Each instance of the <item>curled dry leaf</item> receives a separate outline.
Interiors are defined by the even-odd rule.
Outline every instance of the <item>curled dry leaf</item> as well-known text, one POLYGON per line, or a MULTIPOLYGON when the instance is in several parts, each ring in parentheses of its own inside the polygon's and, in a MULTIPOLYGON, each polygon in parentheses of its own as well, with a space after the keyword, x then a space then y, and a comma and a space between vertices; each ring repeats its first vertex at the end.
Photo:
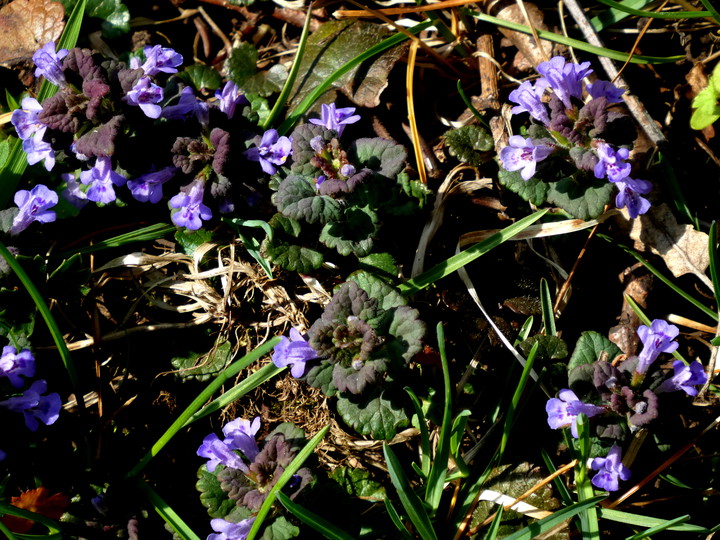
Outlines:
MULTIPOLYGON (((677 277, 690 273, 695 275, 711 290, 713 289, 711 281, 705 273, 709 265, 708 240, 708 234, 696 230, 690 225, 679 225, 666 203, 658 206, 653 206, 649 212, 632 221, 630 236, 635 242, 634 247, 641 252, 649 250, 653 253, 662 257, 673 276, 677 277)), ((622 211, 627 218, 626 210, 622 211)))
MULTIPOLYGON (((539 47, 534 37, 523 33, 503 28, 497 29, 507 38, 512 42, 532 66, 536 66, 542 62, 549 60, 552 55, 552 45, 549 41, 541 40, 539 47)), ((543 13, 536 5, 529 3, 523 3, 527 14, 526 18, 519 4, 513 4, 503 8, 497 14, 498 18, 542 30, 549 30, 543 20, 543 13)))
POLYGON ((15 0, 0 9, 0 65, 9 66, 30 59, 34 53, 46 43, 57 40, 62 33, 63 27, 64 8, 60 2, 48 0, 15 0))

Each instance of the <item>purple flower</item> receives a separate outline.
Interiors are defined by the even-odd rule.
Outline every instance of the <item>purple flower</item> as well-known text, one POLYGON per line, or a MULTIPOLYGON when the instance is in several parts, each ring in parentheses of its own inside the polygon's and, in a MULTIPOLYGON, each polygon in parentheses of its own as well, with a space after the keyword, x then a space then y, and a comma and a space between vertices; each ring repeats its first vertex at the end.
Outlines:
POLYGON ((61 400, 59 394, 54 393, 43 396, 47 389, 47 382, 41 379, 34 382, 29 389, 25 390, 22 396, 12 397, 6 400, 0 402, 0 406, 7 408, 12 411, 23 413, 26 425, 31 431, 35 432, 39 426, 38 420, 46 425, 51 425, 58 419, 61 406, 61 400))
POLYGON ((625 90, 617 87, 608 81, 598 80, 593 83, 589 83, 587 86, 587 91, 594 100, 601 97, 606 97, 608 103, 619 103, 623 102, 622 96, 625 92, 625 90))
POLYGON ((225 437, 224 443, 234 450, 240 450, 250 461, 254 461, 259 452, 259 448, 255 439, 255 434, 260 430, 260 417, 255 417, 252 423, 247 419, 239 418, 232 421, 225 425, 222 430, 225 437))
POLYGON ((162 189, 162 185, 173 177, 179 169, 175 167, 169 166, 157 171, 148 173, 132 180, 128 180, 127 185, 135 199, 141 202, 145 202, 156 203, 160 201, 163 195, 162 189))
POLYGON ((321 119, 309 119, 310 123, 323 126, 331 130, 335 130, 340 137, 346 126, 361 120, 361 115, 354 115, 355 108, 351 107, 336 109, 335 103, 328 104, 322 104, 321 109, 321 119))
POLYGON ((522 169, 521 176, 525 182, 534 176, 536 169, 537 163, 545 159, 554 151, 553 147, 539 143, 535 144, 531 138, 526 139, 519 135, 515 135, 509 138, 509 144, 500 151, 500 158, 505 169, 509 171, 516 171, 522 169))
POLYGON ((5 459, 7 455, 4 451, 0 450, 0 461, 4 460, 5 459))
POLYGON ((609 451, 605 458, 599 457, 594 458, 591 463, 591 469, 599 471, 592 479, 592 484, 601 489, 608 491, 617 491, 619 488, 619 480, 627 481, 631 475, 631 471, 621 463, 621 448, 614 444, 609 451))
POLYGON ((305 370, 305 362, 319 357, 318 353, 310 346, 305 338, 300 333, 297 329, 291 328, 289 334, 290 338, 283 336, 280 342, 275 346, 272 358, 273 363, 278 367, 282 368, 291 365, 291 373, 293 377, 297 378, 302 376, 305 370))
POLYGON ((71 204, 79 209, 85 206, 88 202, 87 196, 85 192, 82 188, 82 184, 78 182, 75 173, 65 173, 60 176, 66 183, 66 188, 61 192, 61 196, 71 204))
POLYGON ((606 177, 611 182, 618 182, 623 180, 628 177, 631 171, 631 165, 623 161, 629 157, 629 150, 625 148, 620 148, 616 151, 607 143, 602 142, 597 145, 597 155, 599 159, 594 168, 594 174, 596 178, 601 178, 606 177))
POLYGON ((582 79, 592 72, 589 61, 581 64, 567 63, 563 57, 557 56, 549 60, 538 65, 537 70, 544 78, 547 84, 562 101, 565 107, 569 109, 573 107, 571 100, 572 97, 582 99, 582 79))
POLYGON ((564 389, 559 392, 558 398, 551 398, 546 405, 546 411, 548 415, 548 424, 553 429, 563 428, 570 425, 572 436, 578 438, 577 421, 577 416, 582 413, 589 417, 601 414, 607 411, 604 407, 584 403, 578 399, 575 393, 568 389, 564 389))
POLYGON ((153 76, 160 72, 171 73, 178 73, 177 67, 181 65, 183 61, 183 57, 171 48, 164 48, 159 45, 147 46, 143 49, 146 59, 144 63, 140 66, 148 76, 153 76))
POLYGON ((664 320, 660 319, 654 319, 650 327, 642 325, 638 328, 637 333, 643 343, 644 347, 639 355, 636 373, 645 374, 650 365, 656 360, 660 353, 671 353, 678 349, 679 344, 674 339, 679 335, 679 330, 676 326, 669 324, 664 320))
POLYGON ((13 220, 13 224, 10 230, 10 235, 16 235, 23 231, 34 221, 42 223, 54 222, 56 218, 56 212, 49 209, 57 205, 58 201, 58 194, 42 184, 37 184, 31 191, 21 190, 15 193, 14 200, 15 204, 19 207, 19 211, 13 220))
POLYGON ((32 58, 36 66, 35 75, 37 77, 44 76, 50 82, 58 86, 64 86, 66 81, 64 76, 61 61, 68 54, 68 50, 62 49, 56 52, 55 47, 55 43, 52 41, 45 44, 42 48, 35 52, 32 58))
POLYGON ((275 174, 277 170, 275 166, 284 164, 292 152, 292 140, 284 136, 281 137, 276 130, 270 129, 264 133, 260 141, 254 141, 256 146, 245 151, 244 154, 249 160, 259 162, 263 171, 268 174, 275 174))
POLYGON ((237 105, 249 103, 245 95, 240 92, 238 85, 231 81, 228 81, 224 86, 222 90, 218 90, 215 92, 215 96, 218 100, 218 105, 221 111, 225 113, 228 118, 232 118, 234 114, 237 105))
POLYGON ((22 145, 23 150, 27 155, 28 164, 33 165, 43 160, 45 169, 49 172, 54 167, 55 161, 55 153, 50 143, 43 140, 45 130, 44 128, 35 132, 32 137, 23 140, 22 145))
POLYGON ((89 170, 80 173, 80 181, 84 184, 89 186, 86 195, 87 199, 93 202, 107 204, 114 201, 116 197, 113 185, 122 186, 126 183, 126 179, 121 175, 113 171, 110 157, 97 157, 95 166, 89 170))
POLYGON ((682 361, 678 360, 673 362, 674 374, 672 377, 662 383, 656 391, 658 393, 682 390, 691 396, 697 396, 698 390, 693 386, 706 384, 708 378, 701 363, 697 360, 689 365, 685 365, 682 361))
POLYGON ((35 360, 30 349, 24 349, 18 353, 14 346, 5 346, 0 357, 0 376, 6 376, 13 387, 20 388, 24 383, 20 376, 29 377, 33 377, 35 373, 35 360))
POLYGON ((527 81, 522 82, 519 87, 512 91, 509 95, 509 100, 518 104, 510 110, 514 114, 518 114, 524 112, 528 112, 532 117, 546 125, 550 124, 550 121, 547 109, 541 99, 547 86, 542 79, 534 86, 531 82, 527 81))
POLYGON ((159 118, 162 112, 162 107, 157 104, 163 100, 163 89, 152 82, 149 77, 141 77, 135 84, 125 97, 125 101, 131 105, 139 106, 147 117, 155 119, 159 118))
POLYGON ((29 97, 24 97, 21 103, 21 108, 13 111, 11 118, 11 123, 15 128, 20 139, 25 140, 33 137, 37 132, 42 131, 44 136, 45 124, 39 122, 38 117, 39 113, 43 110, 42 106, 35 98, 29 97))
POLYGON ((217 518, 210 521, 211 525, 214 531, 220 534, 210 534, 206 540, 245 540, 247 537, 252 527, 255 517, 253 516, 237 523, 233 523, 221 518, 217 518))
POLYGON ((205 437, 202 444, 197 451, 197 455, 209 459, 206 465, 207 471, 213 472, 218 465, 222 464, 226 467, 242 470, 244 472, 248 472, 248 468, 237 453, 227 444, 219 439, 216 434, 212 433, 205 437))
POLYGON ((185 227, 190 230, 197 230, 201 228, 202 224, 202 220, 208 220, 212 218, 212 213, 210 209, 202 203, 204 195, 204 182, 197 180, 182 188, 181 192, 171 198, 169 203, 171 208, 177 209, 171 216, 173 222, 180 227, 185 227))
POLYGON ((175 105, 166 106, 162 111, 160 116, 169 120, 184 120, 193 115, 197 115, 198 111, 198 107, 200 103, 194 93, 193 89, 190 87, 184 87, 177 104, 175 105))
POLYGON ((634 219, 639 215, 644 214, 650 209, 651 205, 649 201, 639 195, 649 193, 652 189, 652 184, 647 181, 628 177, 623 180, 615 183, 619 191, 616 197, 615 203, 617 208, 627 207, 630 217, 634 219))

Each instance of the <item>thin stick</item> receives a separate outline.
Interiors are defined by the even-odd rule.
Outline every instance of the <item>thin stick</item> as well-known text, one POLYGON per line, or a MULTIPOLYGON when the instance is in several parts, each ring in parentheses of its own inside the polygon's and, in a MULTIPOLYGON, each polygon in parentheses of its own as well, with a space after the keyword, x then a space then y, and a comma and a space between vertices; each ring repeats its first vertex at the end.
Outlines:
POLYGON ((419 179, 423 184, 427 184, 427 175, 420 142, 418 132, 414 106, 413 92, 414 82, 414 72, 416 57, 418 46, 418 41, 413 40, 410 45, 406 75, 406 92, 408 112, 408 118, 411 132, 419 179))
POLYGON ((557 295, 553 311, 557 312, 558 308, 568 289, 578 267, 583 257, 587 250, 589 244, 594 235, 597 230, 599 223, 593 227, 593 228, 587 238, 584 245, 579 254, 567 278, 563 284, 557 295))
MULTIPOLYGON (((503 511, 506 511, 510 509, 515 505, 531 495, 536 491, 546 485, 557 477, 571 469, 577 464, 577 460, 573 460, 542 480, 527 491, 518 497, 512 502, 503 507, 503 511)), ((481 528, 491 523, 497 513, 496 512, 489 516, 484 521, 468 531, 469 536, 475 535, 481 528)))

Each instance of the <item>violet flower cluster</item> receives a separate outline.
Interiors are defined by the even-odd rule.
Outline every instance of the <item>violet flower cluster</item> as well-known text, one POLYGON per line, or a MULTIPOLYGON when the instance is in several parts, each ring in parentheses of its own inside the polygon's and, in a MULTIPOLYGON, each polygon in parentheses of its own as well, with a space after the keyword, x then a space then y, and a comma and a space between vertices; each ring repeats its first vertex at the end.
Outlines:
POLYGON ((276 345, 272 356, 272 360, 275 365, 280 368, 291 366, 291 375, 296 378, 301 377, 305 371, 305 363, 320 356, 309 344, 306 338, 295 328, 291 328, 289 334, 289 338, 282 335, 281 342, 276 345))
MULTIPOLYGON (((0 401, 0 408, 22 414, 27 428, 31 431, 36 432, 40 423, 51 425, 58 419, 61 406, 61 399, 58 393, 47 393, 47 380, 39 379, 32 382, 29 387, 22 391, 22 395, 12 395, 6 399, 0 401)), ((35 374, 35 360, 32 352, 28 349, 17 350, 14 346, 9 345, 4 347, 0 359, 0 381, 6 378, 15 391, 21 389, 35 374)))
POLYGON ((591 99, 583 104, 583 79, 592 72, 589 61, 581 64, 568 63, 559 56, 538 65, 537 70, 541 76, 535 83, 525 81, 508 96, 515 105, 512 109, 513 114, 528 112, 537 123, 529 130, 531 137, 512 136, 499 155, 503 167, 508 171, 518 171, 525 182, 535 177, 539 164, 553 155, 571 161, 577 169, 614 184, 618 190, 615 200, 617 208, 627 207, 630 216, 634 218, 649 211, 650 202, 642 196, 651 192, 652 186, 648 181, 632 178, 628 147, 614 145, 612 140, 627 137, 618 126, 623 115, 607 109, 609 105, 622 102, 623 90, 606 81, 597 81, 585 87, 591 99))
MULTIPOLYGON (((30 165, 42 162, 48 171, 55 169, 58 160, 64 169, 60 175, 64 183, 56 188, 42 185, 16 193, 12 229, 4 231, 14 235, 23 231, 33 222, 47 223, 54 220, 59 193, 79 209, 90 203, 105 205, 131 198, 139 202, 156 204, 166 200, 173 224, 195 231, 218 214, 236 211, 240 203, 250 206, 249 198, 257 193, 262 174, 274 174, 292 155, 292 141, 271 129, 256 137, 246 115, 238 119, 237 108, 249 104, 235 82, 227 82, 209 101, 198 95, 178 74, 184 58, 170 47, 148 46, 131 58, 129 64, 105 58, 87 49, 56 50, 54 42, 48 42, 34 56, 36 73, 59 87, 59 91, 42 104, 32 97, 23 98, 21 108, 14 111, 11 118, 30 165), (247 161, 258 161, 259 167, 248 177, 247 161), (230 178, 241 178, 243 182, 231 182, 230 178)), ((341 123, 354 121, 340 108, 341 123)))
MULTIPOLYGON (((198 456, 209 459, 205 465, 207 471, 216 475, 221 488, 231 500, 236 501, 237 508, 243 510, 239 514, 231 513, 226 517, 249 516, 241 520, 215 519, 210 522, 215 534, 208 535, 208 540, 242 540, 246 537, 260 508, 268 493, 287 467, 296 456, 298 448, 294 442, 277 429, 265 438, 260 449, 256 438, 260 425, 260 418, 256 417, 252 422, 246 419, 238 418, 225 425, 222 430, 225 438, 221 440, 214 432, 206 436, 197 452, 198 456)), ((310 482, 313 476, 308 468, 300 468, 284 490, 293 500, 310 482)))
MULTIPOLYGON (((572 389, 562 389, 556 398, 548 400, 546 407, 548 425, 554 429, 570 427, 573 438, 578 438, 577 419, 580 414, 595 419, 604 417, 606 421, 598 421, 596 433, 600 438, 619 440, 625 435, 617 422, 623 418, 631 432, 637 430, 655 420, 659 414, 659 394, 682 391, 691 396, 698 395, 697 387, 706 383, 707 377, 701 363, 697 361, 687 364, 680 360, 673 362, 673 374, 665 379, 661 370, 649 371, 662 353, 672 353, 679 347, 675 339, 679 333, 679 329, 663 320, 655 319, 649 326, 641 325, 636 332, 644 346, 639 355, 628 357, 617 366, 601 360, 589 365, 577 367, 573 373, 575 383, 587 382, 595 388, 601 401, 598 405, 582 401, 572 389)), ((591 467, 600 472, 592 479, 595 485, 609 491, 618 490, 618 479, 626 480, 630 473, 620 462, 620 448, 615 444, 605 458, 596 458, 591 467)))

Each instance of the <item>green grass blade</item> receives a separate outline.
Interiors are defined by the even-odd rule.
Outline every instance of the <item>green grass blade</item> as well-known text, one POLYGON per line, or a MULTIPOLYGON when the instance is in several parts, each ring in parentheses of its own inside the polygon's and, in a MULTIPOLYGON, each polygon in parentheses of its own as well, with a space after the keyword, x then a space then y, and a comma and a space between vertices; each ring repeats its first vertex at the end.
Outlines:
POLYGON ((41 538, 63 538, 60 534, 61 530, 57 523, 52 519, 37 513, 24 509, 18 508, 0 500, 0 515, 9 515, 27 519, 46 527, 52 536, 44 536, 41 538))
POLYGON ((424 479, 427 479, 429 475, 431 466, 431 445, 425 415, 424 415, 420 401, 410 387, 405 387, 404 389, 410 398, 418 418, 418 423, 420 431, 421 454, 422 452, 420 471, 424 479))
POLYGON ((713 222, 710 229, 708 246, 709 252, 709 264, 711 279, 712 280, 716 305, 716 309, 720 311, 720 259, 718 253, 717 226, 717 222, 713 222))
MULTIPOLYGON (((277 131, 282 135, 288 133, 297 122, 334 82, 352 69, 366 60, 404 41, 408 37, 404 34, 398 33, 370 48, 349 61, 333 73, 301 102, 288 116, 285 121, 281 124, 277 131)), ((431 26, 432 21, 426 21, 417 25, 407 30, 412 34, 417 34, 431 26)))
POLYGON ((137 484, 155 510, 163 519, 167 524, 171 526, 176 533, 184 540, 200 540, 200 537, 195 534, 185 523, 180 517, 159 495, 152 487, 143 480, 138 479, 137 484))
MULTIPOLYGON (((632 63, 645 64, 649 63, 654 64, 669 63, 676 62, 684 58, 684 56, 658 57, 639 55, 634 55, 631 57, 626 53, 601 47, 594 46, 580 40, 571 38, 548 31, 536 29, 537 34, 539 38, 569 46, 596 55, 605 57, 622 62, 629 61, 632 63)), ((503 20, 486 14, 473 12, 469 14, 481 21, 507 28, 526 34, 532 34, 531 29, 527 26, 509 21, 503 20)))
POLYGON ((542 519, 504 538, 504 540, 531 540, 549 531, 561 523, 569 519, 583 511, 595 506, 599 502, 606 498, 606 495, 599 495, 587 500, 576 503, 552 514, 552 515, 542 519))
POLYGON ((300 468, 324 437, 331 427, 327 425, 318 432, 302 449, 288 466, 277 481, 270 490, 260 509, 257 514, 246 540, 253 540, 256 536, 263 525, 266 518, 275 502, 276 496, 300 468))
POLYGON ((403 471, 400 462, 388 444, 384 442, 383 451, 391 481, 397 491, 400 501, 414 526, 419 536, 424 540, 437 540, 430 518, 422 502, 413 489, 403 471))
POLYGON ((520 400, 529 380, 534 362, 539 346, 539 342, 535 342, 532 347, 529 353, 519 381, 512 398, 505 421, 504 427, 498 454, 498 459, 500 459, 504 453, 510 435, 511 429, 515 419, 515 414, 517 410, 520 400))
POLYGON ((555 320, 553 309, 553 305, 547 280, 545 278, 541 278, 540 285, 540 295, 542 315, 543 322, 546 335, 553 336, 557 335, 555 320))
POLYGON ((534 322, 534 318, 531 314, 525 321, 522 326, 514 343, 515 348, 516 347, 530 336, 530 332, 532 331, 532 326, 534 322))
POLYGON ((635 9, 624 5, 613 0, 598 0, 600 3, 612 8, 635 16, 660 19, 682 19, 705 18, 711 16, 711 11, 691 11, 669 12, 655 12, 635 9))
POLYGON ((706 9, 706 10, 710 12, 711 17, 715 20, 715 22, 720 24, 720 13, 714 5, 710 0, 701 0, 701 2, 706 9))
MULTIPOLYGON (((5 167, 0 172, 0 208, 6 208, 12 199, 19 183, 28 165, 26 155, 22 148, 22 141, 13 137, 8 161, 5 167)), ((74 47, 78 39, 83 18, 86 0, 79 0, 75 6, 57 43, 57 49, 74 47)), ((44 80, 38 93, 38 101, 42 103, 46 99, 58 91, 56 86, 44 80)))
POLYGON ((276 493, 277 500, 290 512, 301 521, 311 527, 329 540, 355 540, 351 535, 314 513, 291 501, 289 497, 281 492, 276 493))
MULTIPOLYGON (((586 501, 594 497, 594 489, 588 474, 588 468, 587 464, 590 457, 591 447, 588 418, 582 413, 577 417, 578 439, 579 453, 577 465, 575 467, 575 480, 579 502, 586 501)), ((593 506, 585 509, 579 513, 579 519, 582 536, 584 540, 597 540, 600 536, 597 509, 593 506)))
MULTIPOLYGON (((597 16, 591 18, 590 22, 596 32, 600 32, 606 28, 623 20, 629 16, 629 14, 612 8, 606 10, 600 11, 597 16)), ((637 9, 642 8, 649 4, 650 0, 622 0, 621 3, 623 6, 630 7, 637 9)))
POLYGON ((15 257, 12 255, 4 244, 0 241, 0 257, 4 258, 12 270, 16 275, 32 299, 45 322, 61 357, 64 367, 67 373, 76 396, 78 396, 77 404, 80 409, 84 408, 84 401, 80 398, 83 394, 70 353, 66 345, 61 331, 41 293, 35 286, 30 278, 15 257))
POLYGON ((504 511, 504 506, 500 505, 491 523, 487 533, 485 537, 486 540, 495 540, 499 531, 504 511))
POLYGON ((313 2, 308 5, 306 17, 291 70, 281 92, 268 116, 260 126, 263 130, 267 130, 274 124, 288 100, 296 79, 304 53, 309 33, 310 25, 312 18, 313 2))
POLYGON ((445 348, 444 329, 442 323, 438 323, 436 328, 439 352, 442 366, 444 394, 443 414, 437 449, 426 485, 425 499, 430 508, 432 515, 436 512, 440 504, 446 478, 452 433, 452 388, 448 363, 445 348))
POLYGON ((633 257, 645 267, 649 271, 662 282, 687 301, 717 322, 718 320, 718 314, 691 296, 681 289, 665 276, 656 268, 646 260, 638 253, 630 247, 617 243, 611 238, 603 234, 598 234, 597 236, 620 248, 633 257))
POLYGON ((544 216, 547 210, 540 210, 520 220, 483 241, 478 243, 440 263, 418 276, 399 285, 399 290, 404 296, 408 296, 447 276, 516 235, 544 216))
POLYGON ((651 538, 655 534, 668 529, 673 526, 681 524, 686 522, 690 519, 690 515, 684 515, 671 520, 668 520, 661 524, 659 524, 641 533, 636 534, 629 537, 625 540, 641 540, 647 538, 651 538))
POLYGON ((271 351, 277 343, 282 340, 278 335, 231 365, 214 379, 188 406, 126 476, 128 478, 136 476, 189 421, 224 383, 240 371, 271 351))
MULTIPOLYGON (((666 520, 658 518, 629 513, 612 509, 598 508, 599 518, 630 525, 649 528, 664 524, 666 520)), ((700 534, 709 534, 711 530, 704 527, 685 523, 673 525, 666 530, 681 532, 690 532, 700 534)))
MULTIPOLYGON (((553 484, 564 504, 569 505, 573 503, 572 497, 567 487, 561 478, 556 477, 553 481, 553 484)), ((547 469, 550 474, 556 473, 557 469, 544 448, 541 448, 541 455, 547 469)))
POLYGON ((384 501, 387 513, 393 523, 398 529, 405 540, 414 540, 413 536, 409 532, 403 523, 397 511, 393 505, 389 498, 385 497, 384 501))
POLYGON ((0 532, 4 534, 8 540, 17 540, 17 538, 0 520, 0 532))
POLYGON ((60 254, 60 257, 68 258, 74 255, 80 255, 93 253, 112 248, 121 247, 132 243, 150 241, 161 238, 170 233, 177 231, 177 226, 160 223, 158 223, 134 231, 96 242, 92 245, 81 248, 66 251, 60 254))
POLYGON ((268 364, 232 388, 191 416, 184 425, 184 427, 203 417, 220 410, 270 379, 284 370, 286 368, 279 368, 272 364, 268 364))

